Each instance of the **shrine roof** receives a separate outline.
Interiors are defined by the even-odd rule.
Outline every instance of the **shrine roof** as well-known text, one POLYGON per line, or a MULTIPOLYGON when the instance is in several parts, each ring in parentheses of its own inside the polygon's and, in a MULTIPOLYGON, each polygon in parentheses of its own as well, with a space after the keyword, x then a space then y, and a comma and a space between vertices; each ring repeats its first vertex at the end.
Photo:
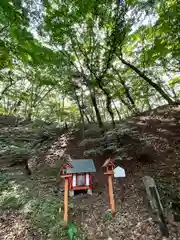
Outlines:
POLYGON ((105 167, 109 165, 115 166, 114 161, 110 158, 108 158, 104 163, 102 166, 103 167, 105 167))
POLYGON ((71 168, 67 168, 67 173, 91 173, 96 172, 96 169, 94 163, 92 159, 72 159, 72 161, 70 161, 70 163, 72 166, 71 168))

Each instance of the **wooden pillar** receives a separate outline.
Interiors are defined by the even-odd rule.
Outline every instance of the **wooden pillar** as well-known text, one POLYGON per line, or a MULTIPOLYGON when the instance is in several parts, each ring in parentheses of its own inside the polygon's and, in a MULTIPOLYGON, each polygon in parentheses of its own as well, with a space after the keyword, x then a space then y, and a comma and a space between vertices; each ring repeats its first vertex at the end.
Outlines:
POLYGON ((64 222, 66 226, 68 223, 68 177, 65 178, 64 187, 64 222))
POLYGON ((113 189, 113 183, 114 169, 115 165, 113 160, 109 158, 109 159, 106 160, 102 166, 105 169, 104 174, 107 175, 108 187, 108 197, 109 209, 110 209, 113 216, 115 215, 115 203, 113 189))
POLYGON ((108 174, 108 185, 109 199, 109 203, 112 213, 113 217, 115 214, 115 203, 114 199, 113 186, 112 174, 108 174))
POLYGON ((107 187, 108 199, 108 206, 111 211, 111 203, 109 189, 109 183, 107 183, 107 187))

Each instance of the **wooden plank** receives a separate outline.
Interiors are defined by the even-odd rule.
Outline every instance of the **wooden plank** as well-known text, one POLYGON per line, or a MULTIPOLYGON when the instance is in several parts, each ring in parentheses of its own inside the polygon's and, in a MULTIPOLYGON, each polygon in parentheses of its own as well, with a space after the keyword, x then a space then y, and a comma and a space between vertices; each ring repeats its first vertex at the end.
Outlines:
POLYGON ((112 171, 108 171, 103 174, 107 175, 114 175, 114 172, 112 171))
POLYGON ((72 190, 85 190, 89 189, 89 186, 75 186, 77 187, 72 187, 72 190))
POLYGON ((72 176, 72 174, 67 174, 65 175, 61 175, 61 178, 65 178, 63 179, 68 178, 72 176))
POLYGON ((68 178, 65 178, 64 191, 64 222, 66 226, 68 223, 68 178))
POLYGON ((109 195, 110 205, 113 217, 115 214, 115 203, 114 199, 113 186, 112 175, 108 175, 108 187, 109 195))

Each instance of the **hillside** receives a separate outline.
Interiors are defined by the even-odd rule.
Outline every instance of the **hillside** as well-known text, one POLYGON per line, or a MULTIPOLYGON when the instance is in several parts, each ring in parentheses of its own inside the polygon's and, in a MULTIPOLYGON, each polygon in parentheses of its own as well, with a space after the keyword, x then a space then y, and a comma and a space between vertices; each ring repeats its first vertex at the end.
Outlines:
POLYGON ((179 160, 180 148, 180 107, 162 106, 150 112, 145 112, 118 123, 113 131, 107 123, 107 130, 103 136, 96 125, 87 125, 84 131, 84 136, 82 140, 82 134, 78 128, 68 129, 61 129, 55 126, 36 123, 14 126, 9 117, 0 116, 0 139, 1 149, 0 153, 1 179, 1 196, 0 207, 1 211, 0 226, 0 239, 68 239, 62 225, 62 215, 63 193, 56 193, 56 181, 58 170, 64 159, 64 152, 70 154, 72 158, 93 157, 98 172, 94 177, 94 188, 92 196, 78 195, 70 200, 70 219, 74 221, 78 229, 78 235, 76 239, 110 239, 114 240, 118 239, 161 239, 158 225, 153 220, 141 178, 145 175, 150 175, 156 180, 163 204, 166 210, 170 235, 170 239, 180 239, 179 223, 172 220, 175 212, 170 203, 174 201, 180 197, 180 179, 179 170, 180 164, 179 160), (127 178, 115 181, 114 186, 117 215, 112 219, 107 218, 105 214, 107 207, 106 182, 101 166, 108 156, 116 158, 116 164, 125 167, 127 178), (25 166, 27 161, 30 173, 25 166))
MULTIPOLYGON (((180 1, 176 0, 157 1, 153 0, 123 0, 115 1, 93 0, 89 1, 71 0, 0 0, 0 7, 0 239, 11 240, 33 239, 50 240, 86 240, 152 239, 156 240, 168 235, 167 222, 170 234, 169 239, 180 239, 179 227, 180 215, 179 156, 180 148, 180 73, 179 69, 180 63, 179 35, 180 29, 180 1), (70 217, 67 228, 64 227, 63 218, 63 182, 59 175, 59 169, 70 157, 79 159, 90 158, 94 160, 96 171, 93 175, 93 196, 77 195, 70 199, 69 207, 70 217), (114 179, 114 187, 117 215, 113 218, 108 210, 107 181, 102 169, 103 162, 112 157, 116 164, 124 167, 127 176, 123 179, 114 179), (153 186, 147 187, 142 178, 148 174, 153 186), (148 203, 147 195, 153 195, 153 199, 148 203), (154 204, 157 211, 149 210, 154 204), (157 187, 155 185, 151 176, 155 179, 157 187)), ((83 165, 81 160, 72 163, 83 165)), ((79 181, 86 177, 81 175, 79 181)))

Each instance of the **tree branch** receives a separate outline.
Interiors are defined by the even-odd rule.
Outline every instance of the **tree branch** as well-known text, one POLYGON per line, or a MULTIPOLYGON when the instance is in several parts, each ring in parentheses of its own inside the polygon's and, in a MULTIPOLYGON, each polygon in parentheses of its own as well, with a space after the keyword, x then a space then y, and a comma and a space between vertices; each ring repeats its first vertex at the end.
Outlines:
POLYGON ((6 29, 7 29, 9 25, 5 26, 0 29, 0 34, 6 29))
POLYGON ((174 104, 174 102, 170 97, 159 85, 154 82, 153 81, 152 79, 146 76, 143 72, 133 65, 125 60, 122 56, 118 56, 119 60, 125 65, 130 68, 135 72, 142 78, 151 86, 170 104, 174 104))
POLYGON ((6 86, 2 91, 0 94, 0 100, 2 100, 3 96, 9 89, 9 88, 15 84, 15 82, 12 82, 6 86))

